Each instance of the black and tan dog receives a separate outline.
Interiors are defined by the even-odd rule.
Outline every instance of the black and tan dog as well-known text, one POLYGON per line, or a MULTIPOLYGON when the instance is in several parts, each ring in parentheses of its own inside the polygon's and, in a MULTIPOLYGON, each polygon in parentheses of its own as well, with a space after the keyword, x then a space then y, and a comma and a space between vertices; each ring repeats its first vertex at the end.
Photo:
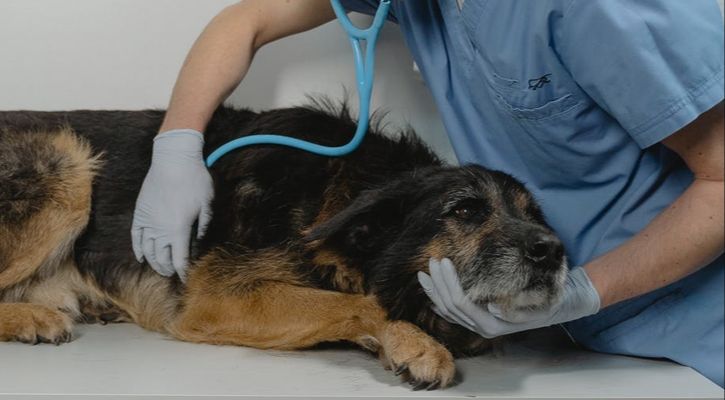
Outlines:
MULTIPOLYGON (((71 112, 0 112, 0 340, 61 343, 70 340, 73 321, 127 320, 186 341, 280 349, 303 349, 321 342, 350 341, 379 354, 382 362, 421 389, 449 386, 454 376, 453 355, 473 355, 487 348, 488 341, 435 315, 416 277, 417 271, 426 270, 429 257, 449 257, 456 265, 469 298, 482 304, 493 301, 512 307, 540 307, 557 299, 566 270, 563 252, 528 191, 512 177, 476 166, 447 167, 410 132, 393 139, 373 129, 357 152, 342 158, 326 158, 283 147, 257 146, 225 156, 210 170, 215 182, 214 216, 202 241, 193 240, 192 264, 186 286, 176 278, 163 278, 135 260, 130 241, 130 229, 135 200, 150 162, 152 140, 164 115, 159 111, 79 111, 71 112)), ((217 111, 207 131, 206 152, 233 138, 258 132, 274 132, 333 146, 347 142, 357 127, 344 109, 335 111, 319 106, 282 109, 262 113, 224 108, 217 111)))

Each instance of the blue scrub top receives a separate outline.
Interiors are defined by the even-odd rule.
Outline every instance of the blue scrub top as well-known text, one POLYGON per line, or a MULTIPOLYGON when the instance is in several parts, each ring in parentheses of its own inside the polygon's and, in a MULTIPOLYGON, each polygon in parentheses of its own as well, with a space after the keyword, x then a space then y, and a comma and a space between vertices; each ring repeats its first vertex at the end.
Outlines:
MULTIPOLYGON (((475 163, 506 172, 523 181, 540 202, 547 219, 566 245, 570 265, 580 265, 618 246, 643 228, 688 187, 694 177, 678 156, 658 143, 723 100, 723 17, 715 0, 672 0, 650 1, 620 0, 466 0, 460 9, 457 0, 393 0, 390 19, 398 24, 436 102, 460 163, 475 163)), ((671 293, 672 287, 646 297, 609 308, 596 318, 580 322, 573 335, 588 338, 601 334, 609 324, 621 322, 671 293)), ((722 336, 722 290, 717 288, 704 301, 717 321, 722 336)), ((346 0, 347 9, 371 14, 379 4, 377 0, 346 0)), ((695 275, 717 272, 716 280, 723 280, 723 258, 695 275)), ((651 319, 666 319, 661 309, 651 319)), ((662 356, 642 349, 641 355, 662 356)))

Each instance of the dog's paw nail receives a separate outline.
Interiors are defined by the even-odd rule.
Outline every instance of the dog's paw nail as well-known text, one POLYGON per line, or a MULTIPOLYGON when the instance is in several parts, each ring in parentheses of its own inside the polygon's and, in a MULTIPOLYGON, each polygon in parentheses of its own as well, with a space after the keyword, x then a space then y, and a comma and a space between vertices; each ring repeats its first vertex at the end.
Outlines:
POLYGON ((398 376, 404 373, 408 369, 408 365, 405 363, 404 363, 396 367, 394 374, 397 376, 398 376))
POLYGON ((64 332, 63 334, 55 338, 56 339, 52 342, 57 346, 64 343, 70 342, 72 339, 72 333, 70 332, 64 332))
POLYGON ((429 384, 425 389, 428 391, 434 390, 439 388, 441 382, 439 381, 441 380, 435 380, 429 384))
POLYGON ((412 389, 414 391, 418 391, 424 389, 428 384, 428 382, 424 381, 416 380, 412 380, 414 381, 411 381, 410 385, 413 386, 412 389))

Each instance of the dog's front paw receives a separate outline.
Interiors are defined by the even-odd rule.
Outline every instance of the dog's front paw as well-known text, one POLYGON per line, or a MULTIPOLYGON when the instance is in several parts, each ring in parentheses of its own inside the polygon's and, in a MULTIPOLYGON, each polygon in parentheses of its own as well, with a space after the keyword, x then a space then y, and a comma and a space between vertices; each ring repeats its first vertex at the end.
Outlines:
POLYGON ((72 341, 72 330, 73 324, 71 318, 60 312, 41 305, 20 303, 0 304, 0 341, 17 341, 30 344, 49 343, 57 345, 72 341))
POLYGON ((432 390, 449 386, 453 383, 455 372, 455 366, 452 355, 446 348, 412 324, 400 321, 396 321, 389 324, 383 336, 383 364, 389 366, 396 375, 400 375, 412 385, 414 390, 432 390))

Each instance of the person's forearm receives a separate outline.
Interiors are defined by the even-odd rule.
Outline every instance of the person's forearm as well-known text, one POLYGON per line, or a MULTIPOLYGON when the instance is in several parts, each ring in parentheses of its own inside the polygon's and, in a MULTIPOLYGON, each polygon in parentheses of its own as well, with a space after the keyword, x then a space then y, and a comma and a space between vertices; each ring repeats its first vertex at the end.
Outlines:
POLYGON ((214 111, 236 87, 247 72, 256 48, 254 30, 251 24, 244 22, 245 14, 244 3, 239 3, 226 8, 212 20, 194 44, 185 61, 176 83, 165 119, 159 132, 175 129, 192 129, 203 132, 214 111))
POLYGON ((723 253, 724 229, 723 195, 724 189, 723 182, 700 179, 696 179, 690 187, 671 205, 651 222, 647 227, 621 246, 601 256, 587 264, 585 268, 601 297, 601 308, 665 286, 682 278, 704 266, 723 253))
POLYGON ((654 290, 674 282, 698 270, 723 253, 725 239, 723 206, 725 171, 725 126, 724 109, 722 101, 678 131, 663 140, 662 144, 679 155, 693 173, 695 179, 688 189, 639 233, 619 247, 588 263, 585 268, 601 298, 601 308, 654 290))
POLYGON ((246 0, 226 8, 212 20, 197 40, 186 59, 176 83, 165 119, 159 132, 175 129, 192 129, 203 132, 214 111, 231 93, 246 75, 255 53, 261 46, 280 38, 311 29, 333 19, 335 15, 328 0, 246 0))

